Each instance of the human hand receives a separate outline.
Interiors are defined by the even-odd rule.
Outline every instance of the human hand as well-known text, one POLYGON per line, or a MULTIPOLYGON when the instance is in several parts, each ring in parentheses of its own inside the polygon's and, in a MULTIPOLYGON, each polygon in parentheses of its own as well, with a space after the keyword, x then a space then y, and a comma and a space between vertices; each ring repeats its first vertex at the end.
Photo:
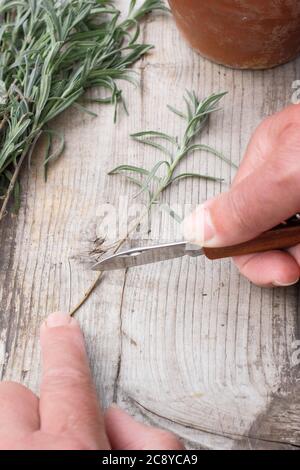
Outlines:
POLYGON ((110 407, 104 418, 100 408, 88 364, 84 343, 83 336, 76 320, 67 315, 56 313, 50 315, 41 328, 41 341, 43 368, 40 399, 28 389, 18 383, 4 382, 0 384, 0 450, 107 450, 111 449, 176 450, 183 449, 182 445, 171 433, 138 423, 123 411, 116 407, 110 407))
MULTIPOLYGON (((243 160, 230 190, 209 201, 198 207, 194 213, 187 217, 183 223, 183 230, 185 239, 207 247, 218 247, 238 244, 251 239, 270 229, 299 212, 300 206, 300 105, 293 105, 266 119, 255 132, 250 142, 243 160)), ((284 251, 279 250, 257 254, 235 257, 234 260, 241 273, 257 285, 269 287, 274 286, 289 286, 298 282, 300 274, 300 244, 284 251)))

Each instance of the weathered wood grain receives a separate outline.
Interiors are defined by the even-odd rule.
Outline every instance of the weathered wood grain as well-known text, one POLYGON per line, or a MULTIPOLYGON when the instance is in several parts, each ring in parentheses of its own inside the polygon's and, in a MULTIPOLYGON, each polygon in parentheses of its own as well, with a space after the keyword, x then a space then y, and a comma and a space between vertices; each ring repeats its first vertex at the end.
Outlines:
MULTIPOLYGON (((185 439, 191 448, 295 448, 300 445, 299 388, 299 368, 293 362, 293 343, 299 336, 299 300, 297 288, 273 290, 259 289, 240 277, 230 261, 213 262, 203 259, 182 259, 123 272, 109 273, 77 315, 84 331, 96 384, 105 406, 114 400, 138 418, 172 430, 185 439)), ((112 125, 112 109, 101 107, 97 119, 73 110, 55 121, 54 126, 64 132, 67 142, 65 154, 49 172, 48 183, 44 183, 38 150, 30 171, 24 170, 22 177, 22 207, 17 218, 9 214, 1 226, 0 306, 0 360, 3 380, 18 380, 38 392, 40 358, 38 335, 40 323, 47 314, 55 310, 70 311, 96 276, 79 261, 79 254, 86 249, 89 240, 97 237, 102 204, 126 204, 136 190, 121 179, 107 176, 107 171, 118 164, 128 162, 150 167, 159 158, 159 154, 128 139, 129 132, 155 128, 177 134, 182 123, 165 108, 167 103, 180 106, 182 94, 187 87, 204 96, 214 91, 228 90, 223 110, 214 116, 202 140, 223 151, 234 163, 238 163, 254 128, 264 117, 290 103, 293 81, 299 78, 300 60, 270 71, 261 72, 235 71, 213 64, 193 53, 181 39, 170 16, 150 17, 143 27, 143 38, 157 46, 136 68, 141 78, 141 88, 125 87, 130 116, 121 115, 117 126, 112 125)), ((176 185, 164 196, 169 204, 185 203, 188 209, 225 189, 233 176, 232 168, 204 154, 195 154, 182 166, 196 172, 201 171, 226 178, 224 184, 190 180, 176 185)), ((151 236, 154 241, 167 235, 167 224, 156 218, 151 236)), ((126 5, 129 1, 121 0, 120 5, 126 5)))

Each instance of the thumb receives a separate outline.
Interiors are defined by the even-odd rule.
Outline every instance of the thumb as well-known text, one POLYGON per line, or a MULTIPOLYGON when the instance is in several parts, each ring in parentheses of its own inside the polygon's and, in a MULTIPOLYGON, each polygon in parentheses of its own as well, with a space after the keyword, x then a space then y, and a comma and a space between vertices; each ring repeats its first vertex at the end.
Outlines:
POLYGON ((297 213, 300 208, 300 200, 297 187, 299 183, 291 171, 276 167, 276 163, 272 160, 262 165, 226 192, 200 206, 183 221, 183 233, 185 240, 207 247, 218 247, 238 244, 254 238, 263 232, 272 228, 297 213))
POLYGON ((113 450, 183 450, 184 448, 178 439, 173 434, 166 431, 154 428, 137 422, 125 412, 113 404, 107 411, 105 417, 106 431, 113 450))

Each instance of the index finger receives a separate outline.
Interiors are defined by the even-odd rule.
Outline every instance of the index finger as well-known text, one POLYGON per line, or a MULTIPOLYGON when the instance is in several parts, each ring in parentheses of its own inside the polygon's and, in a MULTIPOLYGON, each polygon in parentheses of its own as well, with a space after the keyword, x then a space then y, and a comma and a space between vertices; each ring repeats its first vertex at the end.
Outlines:
POLYGON ((41 328, 42 367, 43 366, 40 396, 40 408, 41 430, 51 434, 69 436, 82 443, 84 447, 100 449, 108 449, 109 445, 105 433, 104 423, 100 407, 98 402, 89 367, 82 333, 76 320, 68 315, 57 313, 50 315, 41 328))

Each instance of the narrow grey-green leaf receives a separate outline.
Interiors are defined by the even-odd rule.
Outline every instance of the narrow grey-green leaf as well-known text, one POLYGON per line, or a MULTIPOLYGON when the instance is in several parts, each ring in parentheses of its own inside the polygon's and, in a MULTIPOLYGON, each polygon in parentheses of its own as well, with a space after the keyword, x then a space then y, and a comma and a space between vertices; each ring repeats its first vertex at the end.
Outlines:
POLYGON ((124 171, 128 171, 141 174, 142 175, 149 175, 149 171, 143 168, 132 165, 122 165, 118 166, 109 172, 108 175, 118 174, 119 173, 124 171))
POLYGON ((197 150, 204 151, 208 152, 225 162, 229 165, 236 168, 237 170, 238 166, 234 164, 231 160, 227 158, 221 153, 216 150, 210 146, 201 144, 196 144, 189 147, 188 146, 187 152, 192 152, 197 150))
POLYGON ((204 179, 210 181, 216 182, 220 182, 225 181, 221 178, 219 178, 207 175, 196 173, 190 172, 188 173, 184 173, 176 176, 171 180, 169 184, 173 183, 176 181, 177 181, 188 178, 197 178, 204 179))
POLYGON ((174 106, 168 105, 167 104, 168 109, 172 112, 177 115, 181 118, 185 120, 189 119, 188 118, 187 115, 173 107, 174 106))
POLYGON ((5 105, 7 101, 7 92, 5 84, 3 80, 0 80, 0 105, 5 105))
POLYGON ((178 146, 178 144, 177 139, 167 134, 157 131, 141 131, 143 132, 139 132, 132 134, 130 136, 136 140, 140 140, 140 138, 146 139, 151 138, 156 138, 160 139, 165 140, 176 146, 178 146))
MULTIPOLYGON (((50 153, 50 149, 44 161, 44 165, 47 165, 50 161, 52 162, 59 158, 63 152, 65 147, 65 139, 62 133, 53 130, 47 129, 46 128, 43 132, 46 134, 50 135, 52 137, 57 137, 59 141, 59 143, 56 149, 51 151, 50 153)), ((53 143, 53 139, 52 138, 51 143, 53 143)))
POLYGON ((163 153, 167 155, 172 161, 173 159, 173 153, 168 149, 162 145, 149 139, 145 139, 137 137, 136 138, 134 134, 130 136, 138 142, 149 146, 159 150, 163 153))

